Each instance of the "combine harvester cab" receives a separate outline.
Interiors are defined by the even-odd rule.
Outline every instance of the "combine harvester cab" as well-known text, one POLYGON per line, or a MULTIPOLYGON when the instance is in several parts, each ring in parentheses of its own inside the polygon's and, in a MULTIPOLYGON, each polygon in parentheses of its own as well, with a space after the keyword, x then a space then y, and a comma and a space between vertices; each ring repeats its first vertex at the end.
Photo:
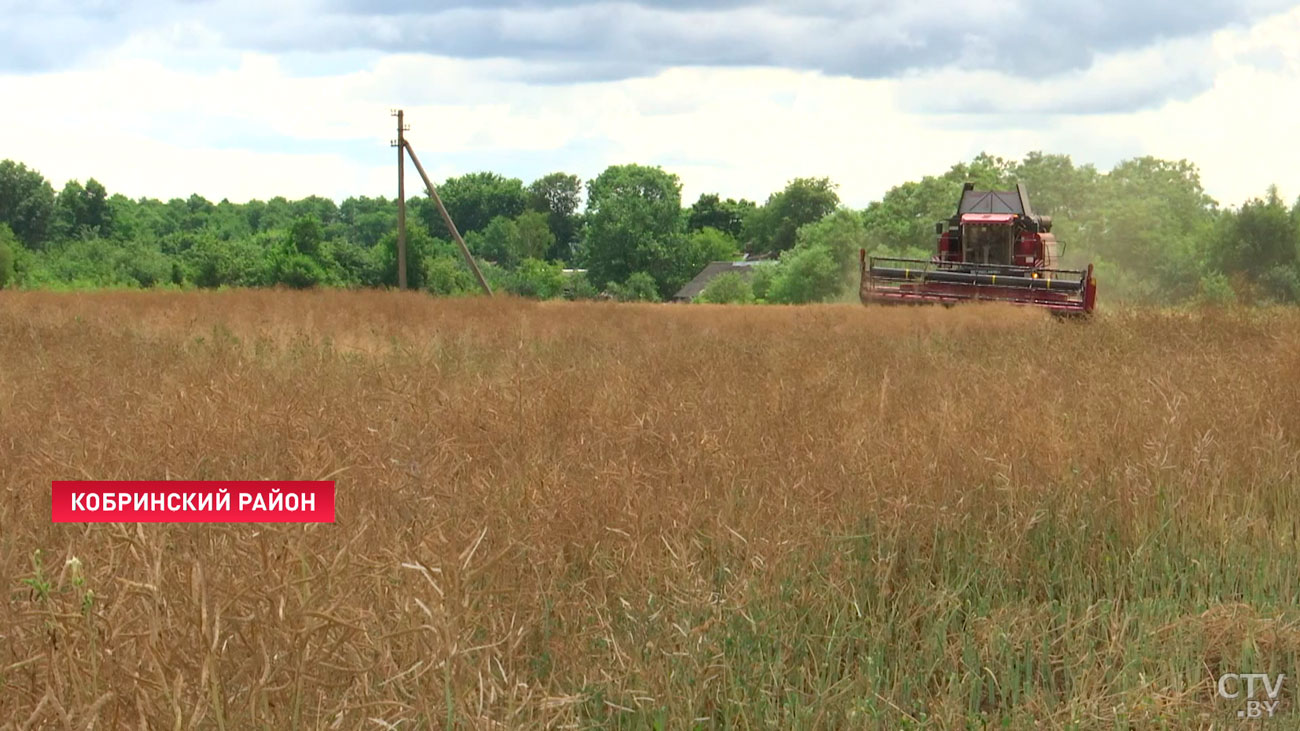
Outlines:
POLYGON ((1058 244, 1051 233, 1052 217, 1033 214, 1025 187, 1019 183, 1014 191, 976 191, 970 182, 965 184, 955 217, 936 224, 937 252, 929 261, 886 257, 868 257, 864 249, 860 253, 861 281, 860 298, 864 304, 952 304, 972 300, 1008 302, 1040 307, 1062 315, 1089 315, 1094 309, 1097 289, 1091 264, 1084 270, 1058 269, 1058 244))

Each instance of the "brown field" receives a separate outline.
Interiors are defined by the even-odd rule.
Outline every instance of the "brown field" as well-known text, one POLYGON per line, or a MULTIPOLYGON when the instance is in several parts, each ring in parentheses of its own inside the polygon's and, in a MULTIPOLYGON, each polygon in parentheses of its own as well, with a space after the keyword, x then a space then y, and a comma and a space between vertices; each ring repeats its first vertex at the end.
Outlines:
POLYGON ((887 311, 850 306, 732 308, 431 299, 411 293, 0 293, 0 728, 353 729, 595 727, 650 728, 969 728, 1187 728, 1235 720, 1240 706, 1215 698, 1213 680, 1226 672, 1287 672, 1281 712, 1291 720, 1300 626, 1300 311, 1111 311, 1083 324, 997 307, 887 311), (336 479, 339 517, 335 525, 55 525, 50 522, 51 479, 336 479))

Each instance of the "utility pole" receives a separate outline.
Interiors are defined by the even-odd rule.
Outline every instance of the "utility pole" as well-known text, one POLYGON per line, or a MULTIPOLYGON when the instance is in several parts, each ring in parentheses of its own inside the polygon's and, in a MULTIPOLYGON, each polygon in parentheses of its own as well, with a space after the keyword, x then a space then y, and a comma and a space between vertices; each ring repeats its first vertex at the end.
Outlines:
POLYGON ((391 116, 398 118, 397 139, 389 143, 398 149, 398 275, 399 289, 406 289, 407 280, 406 271, 406 226, 404 184, 404 155, 409 154, 413 163, 426 186, 428 194, 441 215, 452 237, 460 249, 465 260, 484 292, 490 296, 494 293, 471 254, 468 248, 411 146, 403 134, 410 129, 404 122, 404 110, 396 109, 391 111, 391 116))
POLYGON ((405 141, 405 148, 427 188, 428 194, 440 213, 450 233, 460 249, 466 261, 484 292, 489 296, 493 294, 490 286, 474 260, 462 237, 436 191, 435 187, 427 175, 410 143, 405 141))
POLYGON ((397 139, 390 145, 397 148, 398 178, 398 234, 397 243, 398 287, 402 290, 407 289, 406 252, 406 207, 404 189, 404 157, 406 146, 404 134, 409 128, 404 122, 404 110, 399 109, 390 113, 397 118, 397 139))

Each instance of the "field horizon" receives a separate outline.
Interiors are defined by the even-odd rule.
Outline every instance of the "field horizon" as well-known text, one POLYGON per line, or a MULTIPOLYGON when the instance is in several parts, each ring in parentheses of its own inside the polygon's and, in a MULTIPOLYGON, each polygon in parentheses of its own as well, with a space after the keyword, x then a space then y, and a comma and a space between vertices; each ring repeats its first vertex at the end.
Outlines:
POLYGON ((994 305, 936 308, 666 305, 434 297, 392 292, 234 290, 218 292, 0 293, 0 729, 85 727, 212 728, 973 728, 1215 728, 1235 723, 1242 704, 1216 697, 1215 680, 1227 673, 1287 673, 1279 714, 1292 717, 1300 635, 1300 312, 1288 308, 1108 309, 1085 321, 1058 321, 1040 312, 994 305), (51 479, 335 479, 338 520, 322 525, 75 525, 50 523, 51 479))

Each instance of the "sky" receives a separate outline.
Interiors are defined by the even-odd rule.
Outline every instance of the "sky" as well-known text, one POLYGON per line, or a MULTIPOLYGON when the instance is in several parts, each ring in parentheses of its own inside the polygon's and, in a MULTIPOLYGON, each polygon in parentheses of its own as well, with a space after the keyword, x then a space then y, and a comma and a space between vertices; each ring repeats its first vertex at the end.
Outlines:
MULTIPOLYGON (((1224 205, 1238 205, 1275 183, 1289 201, 1300 194, 1300 5, 1276 0, 1089 0, 942 0, 758 0, 609 2, 601 0, 41 0, 0 0, 0 159, 15 159, 43 173, 57 188, 70 179, 96 178, 112 192, 166 199, 198 193, 212 200, 396 194, 393 108, 405 109, 410 140, 434 180, 485 169, 529 181, 558 169, 591 179, 612 163, 657 164, 681 177, 686 204, 705 191, 761 201, 796 176, 829 176, 848 205, 864 206, 895 185, 944 170, 983 151, 1014 160, 1033 150, 1065 154, 1103 170, 1126 158, 1148 155, 1196 162, 1207 191, 1224 205)), ((408 192, 419 189, 408 165, 408 192)))

